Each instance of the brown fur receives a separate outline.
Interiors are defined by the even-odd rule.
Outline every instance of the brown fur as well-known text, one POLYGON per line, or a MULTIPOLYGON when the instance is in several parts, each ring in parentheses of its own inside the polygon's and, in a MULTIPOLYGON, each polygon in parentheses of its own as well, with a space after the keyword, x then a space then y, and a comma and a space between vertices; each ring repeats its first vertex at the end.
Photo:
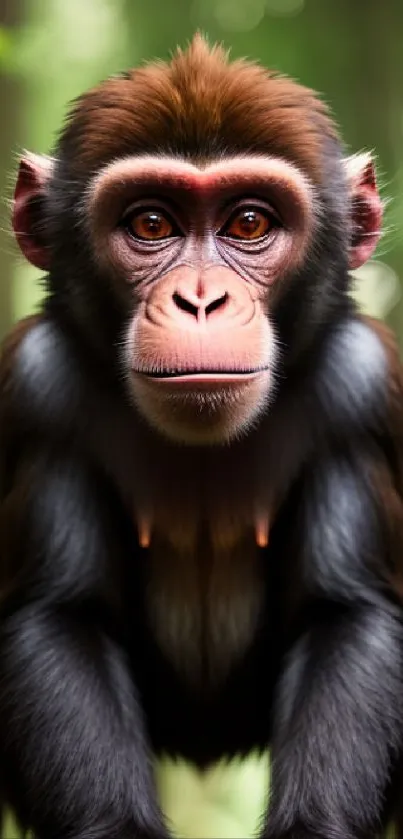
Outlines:
POLYGON ((228 61, 228 56, 220 46, 211 47, 197 34, 186 51, 178 50, 170 63, 156 62, 131 71, 122 77, 109 79, 80 97, 73 106, 62 140, 62 147, 69 147, 77 176, 84 175, 117 157, 147 151, 151 153, 174 153, 185 148, 190 158, 199 162, 227 153, 276 154, 296 163, 317 182, 321 180, 321 150, 324 138, 336 136, 336 129, 326 107, 312 91, 288 79, 245 60, 228 61))
MULTIPOLYGON (((247 441, 235 451, 221 449, 201 455, 179 447, 174 449, 154 440, 154 447, 143 445, 136 471, 140 486, 139 494, 147 496, 151 541, 146 563, 147 573, 146 601, 148 618, 158 642, 183 678, 207 691, 220 685, 237 658, 241 656, 253 637, 260 615, 264 594, 262 557, 257 549, 254 528, 257 509, 270 510, 270 495, 264 480, 266 469, 256 469, 251 475, 250 460, 257 459, 256 442, 247 441)), ((142 509, 144 498, 140 497, 135 503, 135 508, 142 509)), ((141 517, 135 511, 135 521, 141 517)))

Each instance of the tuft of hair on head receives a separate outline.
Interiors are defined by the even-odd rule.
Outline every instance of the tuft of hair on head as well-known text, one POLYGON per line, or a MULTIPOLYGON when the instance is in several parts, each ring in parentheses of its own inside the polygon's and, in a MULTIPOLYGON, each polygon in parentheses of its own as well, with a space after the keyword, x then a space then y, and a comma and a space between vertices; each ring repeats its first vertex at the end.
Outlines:
POLYGON ((269 70, 244 58, 231 61, 228 53, 220 43, 211 45, 201 33, 197 32, 185 49, 178 47, 169 61, 153 61, 133 70, 107 80, 85 93, 74 102, 60 138, 58 154, 70 161, 73 177, 86 177, 116 158, 146 153, 172 155, 187 158, 198 164, 218 159, 223 155, 255 154, 284 156, 303 170, 316 182, 321 182, 323 166, 323 149, 327 139, 339 140, 337 130, 326 105, 315 92, 274 71, 269 70))

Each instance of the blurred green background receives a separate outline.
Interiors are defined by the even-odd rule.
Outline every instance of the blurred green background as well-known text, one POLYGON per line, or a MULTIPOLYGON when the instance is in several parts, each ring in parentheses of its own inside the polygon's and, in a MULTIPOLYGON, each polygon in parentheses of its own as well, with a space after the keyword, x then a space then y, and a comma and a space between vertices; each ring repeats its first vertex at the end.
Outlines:
MULTIPOLYGON (((387 202, 384 236, 375 259, 355 274, 355 292, 364 310, 388 320, 403 343, 403 298, 401 294, 403 264, 403 0, 189 0, 0 0, 0 191, 2 197, 0 231, 0 338, 17 318, 33 310, 40 298, 38 272, 23 263, 10 234, 9 208, 18 156, 24 147, 37 152, 49 152, 62 121, 67 102, 88 87, 111 73, 154 57, 166 58, 177 44, 184 45, 198 27, 213 40, 222 40, 234 56, 248 55, 321 91, 339 121, 348 153, 364 149, 375 150, 383 196, 387 202)), ((251 760, 241 767, 235 764, 229 771, 219 767, 203 779, 182 764, 175 769, 164 763, 158 772, 162 800, 180 835, 196 837, 237 837, 252 835, 265 790, 267 763, 251 760)), ((10 824, 7 839, 16 835, 10 824)))

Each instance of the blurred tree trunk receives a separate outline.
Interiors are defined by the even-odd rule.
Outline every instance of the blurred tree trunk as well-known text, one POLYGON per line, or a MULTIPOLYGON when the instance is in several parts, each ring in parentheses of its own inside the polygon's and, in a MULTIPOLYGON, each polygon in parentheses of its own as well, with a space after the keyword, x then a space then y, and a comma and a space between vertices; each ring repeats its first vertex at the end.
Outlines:
MULTIPOLYGON (((17 150, 17 146, 22 108, 22 88, 20 79, 6 73, 0 64, 0 110, 1 120, 0 143, 0 186, 1 208, 0 239, 0 340, 9 327, 13 317, 13 303, 12 299, 13 273, 17 253, 9 233, 10 227, 7 200, 10 196, 10 177, 15 167, 15 154, 17 150)), ((0 27, 11 30, 19 25, 23 16, 23 0, 0 0, 0 27)))

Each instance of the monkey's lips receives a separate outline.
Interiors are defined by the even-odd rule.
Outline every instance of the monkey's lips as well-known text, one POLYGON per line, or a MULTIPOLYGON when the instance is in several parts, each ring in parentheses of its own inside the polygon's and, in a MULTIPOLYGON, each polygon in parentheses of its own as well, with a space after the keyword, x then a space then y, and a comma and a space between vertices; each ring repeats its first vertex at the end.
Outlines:
POLYGON ((252 382, 264 373, 267 373, 269 368, 269 366, 246 370, 194 370, 172 371, 164 370, 155 372, 149 371, 133 370, 134 374, 151 383, 196 390, 200 387, 206 388, 213 387, 227 387, 245 385, 252 382))
POLYGON ((141 370, 132 367, 131 392, 137 406, 149 422, 166 436, 177 442, 199 445, 221 443, 239 434, 242 428, 248 429, 251 421, 261 413, 266 403, 270 387, 270 365, 250 369, 218 368, 141 370))

